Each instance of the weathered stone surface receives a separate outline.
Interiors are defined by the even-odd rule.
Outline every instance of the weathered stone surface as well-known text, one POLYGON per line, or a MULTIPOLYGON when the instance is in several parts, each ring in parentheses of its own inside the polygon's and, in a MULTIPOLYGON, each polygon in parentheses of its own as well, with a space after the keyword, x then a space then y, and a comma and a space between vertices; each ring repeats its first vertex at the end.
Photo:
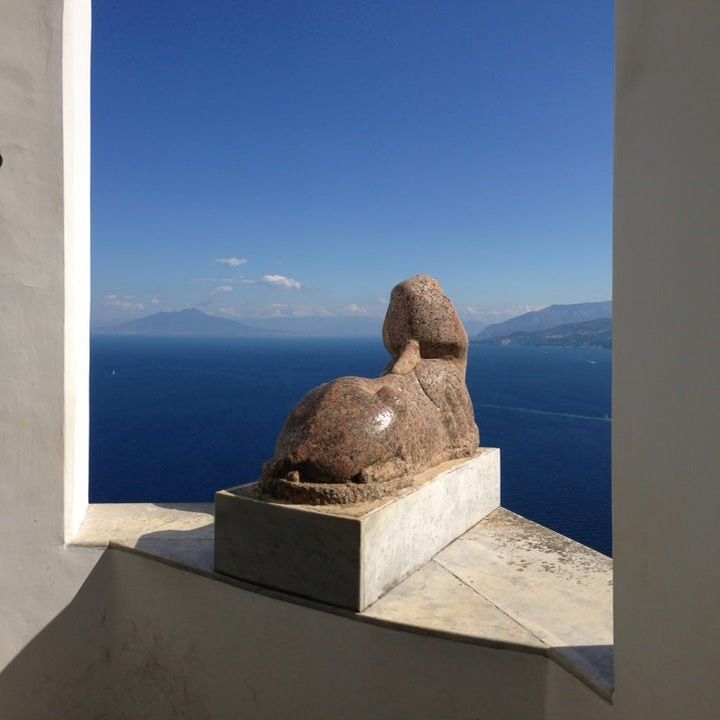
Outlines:
POLYGON ((240 579, 355 610, 362 610, 498 507, 500 499, 500 450, 483 448, 470 458, 452 460, 413 476, 411 484, 379 499, 353 504, 304 505, 264 501, 255 485, 237 487, 216 493, 215 552, 215 570, 240 579))
POLYGON ((447 460, 472 456, 479 444, 479 435, 465 379, 468 345, 467 335, 455 308, 435 279, 421 274, 394 287, 383 327, 383 339, 392 359, 379 378, 342 377, 313 389, 291 413, 278 439, 274 458, 265 464, 260 482, 262 492, 273 498, 296 503, 312 504, 351 503, 375 499, 410 484, 414 475, 447 460))

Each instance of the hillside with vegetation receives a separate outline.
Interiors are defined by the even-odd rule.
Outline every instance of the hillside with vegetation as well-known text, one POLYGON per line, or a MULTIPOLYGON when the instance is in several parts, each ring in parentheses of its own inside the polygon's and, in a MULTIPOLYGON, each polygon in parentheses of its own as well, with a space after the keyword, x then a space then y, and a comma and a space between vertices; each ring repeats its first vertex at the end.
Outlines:
POLYGON ((587 348, 612 348, 612 321, 609 317, 588 321, 564 324, 548 329, 533 331, 518 331, 494 337, 474 340, 475 343, 505 346, 552 347, 587 348))

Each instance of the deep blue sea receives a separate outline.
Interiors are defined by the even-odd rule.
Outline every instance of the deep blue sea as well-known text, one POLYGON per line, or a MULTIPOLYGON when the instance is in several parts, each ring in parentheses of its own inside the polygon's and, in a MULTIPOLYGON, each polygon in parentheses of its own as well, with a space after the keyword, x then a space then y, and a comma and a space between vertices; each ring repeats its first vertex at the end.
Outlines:
MULTIPOLYGON (((90 469, 92 502, 158 502, 211 501, 216 490, 256 480, 262 463, 272 455, 275 439, 292 407, 314 386, 342 375, 377 376, 389 359, 380 339, 292 339, 160 338, 93 336, 91 343, 91 416, 90 469)), ((610 467, 610 423, 611 352, 607 350, 580 350, 557 348, 511 348, 471 345, 467 382, 473 399, 482 445, 502 448, 502 505, 510 509, 607 554, 611 554, 610 467)))

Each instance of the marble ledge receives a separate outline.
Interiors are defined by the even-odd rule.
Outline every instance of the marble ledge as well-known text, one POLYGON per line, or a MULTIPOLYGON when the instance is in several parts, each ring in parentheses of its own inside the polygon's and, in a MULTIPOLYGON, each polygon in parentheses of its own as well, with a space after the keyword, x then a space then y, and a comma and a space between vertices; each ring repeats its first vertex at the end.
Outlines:
POLYGON ((522 652, 541 654, 556 662, 608 701, 612 700, 613 680, 612 559, 502 508, 490 514, 363 612, 354 613, 227 578, 213 572, 213 505, 207 504, 114 504, 91 505, 73 545, 99 545, 136 551, 244 588, 357 620, 459 641, 522 652))
POLYGON ((214 503, 104 503, 89 505, 80 528, 69 544, 75 546, 95 546, 106 547, 112 544, 134 549, 199 570, 211 571, 213 562, 214 532, 214 503))

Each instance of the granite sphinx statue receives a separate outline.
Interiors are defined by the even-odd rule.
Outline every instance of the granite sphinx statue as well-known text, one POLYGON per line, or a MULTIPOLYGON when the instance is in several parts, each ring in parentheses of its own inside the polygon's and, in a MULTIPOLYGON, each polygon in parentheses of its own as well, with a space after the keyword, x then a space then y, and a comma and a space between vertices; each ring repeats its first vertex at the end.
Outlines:
POLYGON ((465 380, 469 340, 458 314, 436 279, 422 274, 398 284, 392 292, 382 331, 384 343, 392 358, 379 378, 341 377, 311 390, 292 411, 277 441, 274 458, 265 463, 259 485, 260 492, 267 497, 298 504, 345 504, 377 499, 413 483, 414 475, 444 461, 470 456, 478 449, 479 434, 465 380))

